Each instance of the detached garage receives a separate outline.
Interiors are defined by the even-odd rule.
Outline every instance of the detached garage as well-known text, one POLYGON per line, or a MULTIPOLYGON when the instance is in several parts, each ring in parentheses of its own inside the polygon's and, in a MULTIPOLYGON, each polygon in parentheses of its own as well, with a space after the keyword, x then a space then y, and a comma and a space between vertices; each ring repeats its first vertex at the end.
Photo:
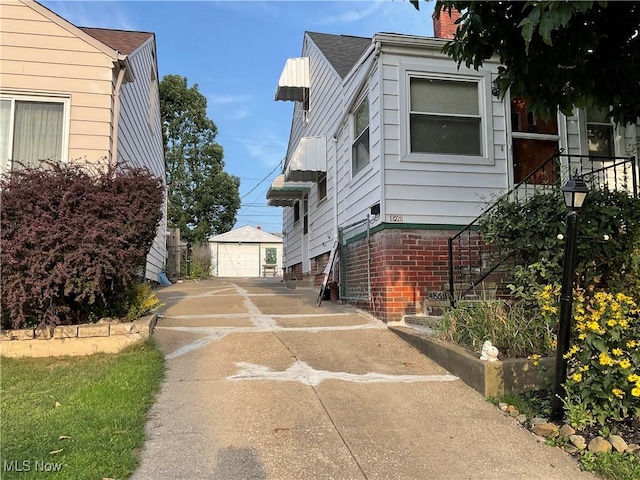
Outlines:
POLYGON ((250 226, 245 226, 226 233, 209 238, 212 262, 211 275, 221 277, 243 277, 282 276, 282 238, 250 226))

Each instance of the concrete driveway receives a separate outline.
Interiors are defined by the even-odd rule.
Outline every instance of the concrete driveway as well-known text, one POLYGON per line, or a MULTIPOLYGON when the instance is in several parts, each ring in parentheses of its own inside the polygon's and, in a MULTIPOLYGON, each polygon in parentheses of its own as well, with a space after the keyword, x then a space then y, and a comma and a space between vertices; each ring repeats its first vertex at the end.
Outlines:
POLYGON ((263 479, 284 480, 329 479, 441 479, 506 480, 595 479, 593 475, 581 472, 573 458, 556 448, 543 445, 464 384, 386 329, 384 324, 349 306, 327 301, 316 307, 314 290, 288 288, 277 279, 215 279, 198 282, 190 281, 158 290, 159 296, 165 304, 154 337, 167 359, 168 371, 156 404, 151 408, 147 428, 148 438, 134 480, 191 479, 263 479))

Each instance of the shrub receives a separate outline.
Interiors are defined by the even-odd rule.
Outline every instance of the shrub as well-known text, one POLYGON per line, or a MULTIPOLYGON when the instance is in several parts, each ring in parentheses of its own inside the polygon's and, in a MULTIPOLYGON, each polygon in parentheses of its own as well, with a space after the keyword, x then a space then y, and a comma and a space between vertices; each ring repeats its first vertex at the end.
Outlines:
MULTIPOLYGON (((604 189, 591 190, 578 217, 577 267, 578 285, 587 288, 591 285, 640 297, 640 199, 631 197, 624 191, 617 192, 604 189), (609 240, 603 241, 604 234, 609 235, 609 240)), ((518 265, 515 272, 514 290, 522 297, 531 296, 542 285, 561 282, 563 261, 564 241, 557 238, 560 233, 565 234, 565 209, 560 189, 554 189, 551 193, 536 192, 524 204, 502 198, 481 220, 481 228, 486 242, 513 254, 518 265)))
POLYGON ((148 284, 140 282, 134 282, 127 288, 126 295, 126 301, 125 305, 126 311, 126 316, 127 320, 132 321, 149 314, 158 309, 162 304, 155 293, 148 284))
POLYGON ((0 178, 1 200, 1 226, 0 244, 2 269, 0 301, 3 328, 24 328, 28 326, 82 323, 105 316, 118 316, 125 313, 126 290, 140 269, 144 268, 146 255, 154 239, 162 215, 163 183, 146 169, 122 167, 94 167, 76 164, 58 164, 46 162, 37 167, 27 167, 0 178))
POLYGON ((640 322, 638 306, 630 297, 621 293, 615 294, 600 291, 589 296, 582 293, 575 295, 574 306, 573 344, 565 356, 568 360, 568 377, 565 385, 569 404, 574 403, 583 404, 601 425, 608 418, 619 420, 630 415, 637 417, 640 413, 640 322))
POLYGON ((208 244, 205 243, 196 245, 191 251, 190 260, 190 278, 202 279, 210 276, 212 263, 211 258, 211 252, 208 244))

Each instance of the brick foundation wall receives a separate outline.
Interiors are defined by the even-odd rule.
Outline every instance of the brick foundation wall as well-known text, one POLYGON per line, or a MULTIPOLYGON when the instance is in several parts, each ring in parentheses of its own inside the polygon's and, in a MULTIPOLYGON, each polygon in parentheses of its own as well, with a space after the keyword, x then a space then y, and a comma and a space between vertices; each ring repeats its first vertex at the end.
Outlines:
POLYGON ((372 269, 371 276, 373 301, 372 312, 383 321, 400 321, 403 315, 422 314, 423 304, 429 292, 445 290, 448 280, 448 239, 457 231, 437 230, 386 229, 373 234, 371 238, 372 244, 372 269))

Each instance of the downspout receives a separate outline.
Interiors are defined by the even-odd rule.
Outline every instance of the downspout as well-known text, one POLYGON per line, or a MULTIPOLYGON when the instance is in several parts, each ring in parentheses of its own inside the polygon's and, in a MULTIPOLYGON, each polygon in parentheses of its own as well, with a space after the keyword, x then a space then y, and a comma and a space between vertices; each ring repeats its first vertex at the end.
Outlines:
POLYGON ((118 60, 117 64, 119 68, 114 91, 114 109, 113 132, 112 142, 110 154, 109 165, 116 165, 117 161, 118 141, 119 120, 120 108, 120 93, 126 70, 126 64, 124 61, 118 60))

